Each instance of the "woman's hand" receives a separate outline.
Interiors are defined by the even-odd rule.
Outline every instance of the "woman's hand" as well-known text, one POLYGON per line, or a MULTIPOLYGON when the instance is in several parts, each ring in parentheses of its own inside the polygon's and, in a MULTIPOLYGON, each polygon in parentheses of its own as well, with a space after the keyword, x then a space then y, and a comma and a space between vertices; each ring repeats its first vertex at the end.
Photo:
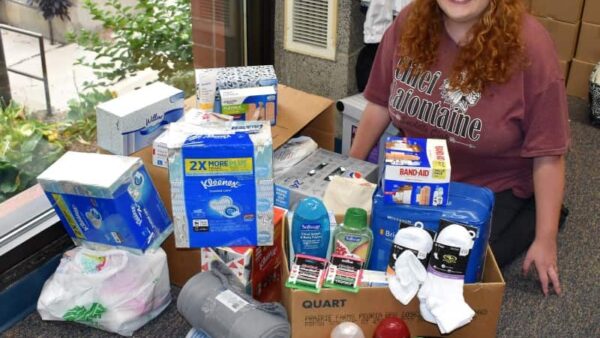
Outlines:
POLYGON ((556 239, 549 238, 549 239, 536 238, 533 242, 528 250, 523 265, 523 270, 524 274, 528 273, 532 264, 533 264, 538 274, 542 290, 545 296, 547 296, 549 292, 549 284, 551 285, 557 295, 561 295, 561 289, 560 285, 557 261, 557 246, 556 239))

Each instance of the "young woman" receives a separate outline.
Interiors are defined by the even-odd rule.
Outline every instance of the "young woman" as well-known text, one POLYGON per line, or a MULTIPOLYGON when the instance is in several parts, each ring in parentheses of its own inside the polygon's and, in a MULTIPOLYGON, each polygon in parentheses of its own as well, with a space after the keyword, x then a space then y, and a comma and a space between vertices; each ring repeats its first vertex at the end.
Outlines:
POLYGON ((533 265, 537 271, 544 295, 548 295, 550 286, 557 294, 561 293, 557 261, 557 234, 564 189, 565 154, 569 145, 568 115, 564 81, 553 44, 547 32, 533 17, 525 13, 521 0, 416 0, 400 13, 381 41, 364 94, 368 101, 350 152, 351 156, 365 158, 390 121, 408 137, 445 138, 448 142, 452 166, 452 180, 489 187, 497 195, 489 241, 500 265, 505 265, 527 249, 523 269, 526 274, 533 265))

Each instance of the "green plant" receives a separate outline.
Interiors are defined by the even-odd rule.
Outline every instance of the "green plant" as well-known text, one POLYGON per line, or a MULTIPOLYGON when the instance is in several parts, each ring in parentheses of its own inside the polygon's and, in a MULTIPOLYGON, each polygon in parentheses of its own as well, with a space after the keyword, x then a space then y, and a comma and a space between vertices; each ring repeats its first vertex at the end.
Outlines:
POLYGON ((70 20, 69 12, 69 8, 73 6, 73 3, 69 0, 34 0, 35 4, 36 2, 45 20, 51 20, 55 17, 60 17, 61 20, 65 21, 65 19, 70 20))
POLYGON ((101 22, 110 38, 102 38, 98 33, 85 30, 69 34, 69 40, 75 42, 97 55, 91 61, 81 57, 75 63, 92 67, 99 81, 94 83, 87 83, 86 88, 97 86, 108 86, 127 77, 133 76, 139 71, 149 68, 157 71, 159 80, 169 82, 170 78, 193 70, 192 54, 190 0, 175 0, 167 2, 163 0, 139 0, 135 6, 126 6, 121 4, 119 0, 107 0, 103 7, 91 0, 83 0, 83 7, 88 9, 93 19, 101 22))
POLYGON ((69 107, 65 124, 61 131, 61 139, 66 143, 68 147, 72 147, 73 143, 77 143, 86 145, 90 145, 96 137, 96 106, 100 103, 107 101, 115 97, 109 90, 100 91, 95 88, 87 92, 80 93, 78 98, 69 100, 68 105, 69 107))
POLYGON ((37 176, 60 156, 65 150, 64 144, 58 140, 58 125, 44 122, 29 118, 23 107, 11 101, 5 108, 0 107, 0 203, 34 184, 37 176))

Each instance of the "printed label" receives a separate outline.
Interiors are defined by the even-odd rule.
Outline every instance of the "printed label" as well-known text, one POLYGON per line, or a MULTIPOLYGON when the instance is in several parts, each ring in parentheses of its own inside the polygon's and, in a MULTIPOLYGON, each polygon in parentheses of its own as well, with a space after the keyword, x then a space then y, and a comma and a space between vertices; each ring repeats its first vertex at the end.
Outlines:
POLYGON ((432 254, 430 258, 429 266, 428 270, 432 272, 437 272, 447 276, 454 276, 462 279, 466 271, 466 268, 468 261, 469 254, 464 254, 459 247, 455 247, 442 244, 436 242, 433 247, 432 254))
POLYGON ((235 313, 242 309, 245 306, 249 304, 248 302, 230 290, 225 290, 216 296, 216 300, 223 304, 233 312, 235 313))
POLYGON ((199 159, 185 159, 185 175, 212 175, 225 173, 228 174, 253 174, 253 160, 250 156, 245 158, 221 158, 199 159))

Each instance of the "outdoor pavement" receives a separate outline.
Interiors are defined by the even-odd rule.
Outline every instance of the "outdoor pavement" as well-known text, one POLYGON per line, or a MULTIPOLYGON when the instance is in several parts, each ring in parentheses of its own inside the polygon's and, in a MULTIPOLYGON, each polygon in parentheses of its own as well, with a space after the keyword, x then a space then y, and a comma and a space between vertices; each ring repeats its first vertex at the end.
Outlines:
MULTIPOLYGON (((50 40, 44 39, 44 45, 50 92, 51 107, 54 113, 61 113, 67 110, 69 100, 77 97, 79 92, 83 91, 83 83, 87 81, 94 81, 96 78, 91 68, 83 66, 75 66, 74 62, 81 57, 92 59, 96 55, 75 44, 63 44, 57 43, 51 45, 50 40)), ((8 31, 2 30, 2 36, 6 61, 9 68, 39 76, 42 76, 42 70, 39 43, 37 38, 31 37, 8 31)), ((29 112, 46 111, 46 105, 43 82, 14 73, 9 71, 10 86, 13 100, 25 106, 29 112)), ((120 82, 109 88, 114 91, 121 94, 134 89, 156 79, 155 71, 147 70, 133 77, 120 82)))

